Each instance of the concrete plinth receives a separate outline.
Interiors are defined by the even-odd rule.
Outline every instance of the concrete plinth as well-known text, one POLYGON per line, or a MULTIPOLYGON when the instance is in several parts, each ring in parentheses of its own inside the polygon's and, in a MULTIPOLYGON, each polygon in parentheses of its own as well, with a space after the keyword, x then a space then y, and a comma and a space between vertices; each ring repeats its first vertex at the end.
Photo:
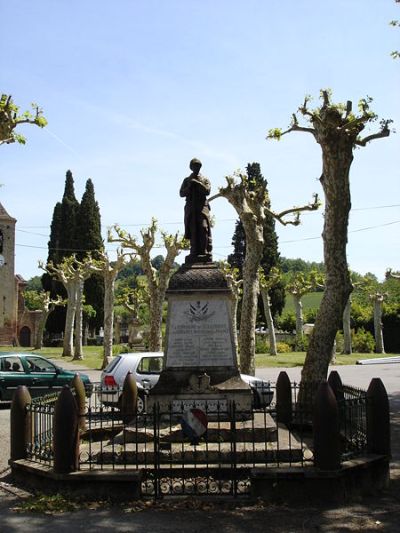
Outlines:
POLYGON ((159 404, 161 412, 173 412, 180 413, 193 407, 204 409, 208 413, 229 414, 234 402, 236 412, 251 413, 252 396, 250 387, 241 379, 238 367, 236 349, 232 327, 232 293, 222 272, 212 263, 183 265, 171 278, 167 293, 168 305, 165 358, 165 367, 156 386, 151 390, 148 399, 148 409, 151 410, 155 404, 159 404))

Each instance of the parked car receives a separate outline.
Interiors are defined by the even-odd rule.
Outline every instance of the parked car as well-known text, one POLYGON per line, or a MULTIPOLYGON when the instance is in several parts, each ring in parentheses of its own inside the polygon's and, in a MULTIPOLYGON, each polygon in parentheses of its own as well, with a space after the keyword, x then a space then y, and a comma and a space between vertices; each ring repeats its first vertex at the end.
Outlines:
MULTIPOLYGON (((101 374, 101 400, 105 405, 118 406, 121 394, 121 389, 127 373, 131 371, 136 381, 138 389, 138 412, 143 412, 145 403, 145 396, 157 383, 163 367, 164 358, 162 352, 145 352, 141 353, 128 353, 117 355, 114 358, 101 374)), ((253 395, 253 404, 254 408, 260 408, 268 406, 272 402, 273 394, 269 382, 253 376, 241 374, 241 379, 250 385, 253 395)))
MULTIPOLYGON (((75 375, 75 372, 65 370, 47 359, 39 355, 27 353, 4 352, 0 354, 0 401, 11 401, 13 394, 19 385, 23 385, 27 386, 32 397, 41 396, 53 392, 57 392, 65 385, 71 383, 75 375)), ((93 386, 89 378, 86 374, 79 374, 82 380, 86 391, 86 395, 90 396, 93 386)))

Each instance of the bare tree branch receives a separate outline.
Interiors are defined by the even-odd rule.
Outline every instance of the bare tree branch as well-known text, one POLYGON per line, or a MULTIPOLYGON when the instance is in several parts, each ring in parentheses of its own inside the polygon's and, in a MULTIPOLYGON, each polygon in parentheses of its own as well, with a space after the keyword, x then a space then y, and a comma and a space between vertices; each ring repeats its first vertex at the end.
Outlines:
POLYGON ((357 139, 355 142, 356 145, 362 146, 366 146, 367 143, 373 140, 381 138, 387 137, 390 135, 390 131, 388 128, 384 128, 384 129, 377 133, 373 134, 367 136, 362 139, 357 139))
POLYGON ((301 212, 308 211, 315 211, 320 207, 321 203, 318 198, 318 194, 314 194, 314 201, 304 206, 290 208, 279 213, 274 212, 265 206, 265 212, 267 212, 271 215, 283 225, 299 225, 300 221, 299 216, 301 212), (291 220, 284 220, 285 215, 286 216, 290 214, 295 215, 295 218, 291 220))

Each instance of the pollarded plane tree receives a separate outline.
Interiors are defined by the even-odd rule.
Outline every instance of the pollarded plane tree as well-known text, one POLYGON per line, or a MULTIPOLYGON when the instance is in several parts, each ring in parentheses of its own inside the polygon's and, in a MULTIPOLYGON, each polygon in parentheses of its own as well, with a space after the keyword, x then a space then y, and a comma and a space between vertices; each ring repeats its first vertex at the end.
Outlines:
POLYGON ((275 356, 277 355, 277 347, 274 322, 271 307, 272 307, 271 302, 270 291, 282 281, 282 275, 280 269, 276 267, 272 267, 267 276, 261 267, 259 271, 259 281, 264 310, 264 314, 268 330, 269 342, 270 349, 269 350, 270 355, 275 356))
POLYGON ((243 266, 243 291, 239 337, 240 364, 242 373, 254 375, 255 371, 254 357, 255 353, 255 335, 257 304, 259 289, 258 273, 264 245, 264 220, 267 213, 271 215, 283 225, 296 225, 300 224, 299 213, 306 210, 316 210, 319 205, 317 194, 313 202, 303 207, 296 207, 277 213, 271 211, 265 183, 257 183, 253 190, 249 188, 247 175, 238 171, 232 176, 226 176, 227 186, 219 188, 219 193, 212 197, 209 201, 222 197, 226 198, 235 209, 243 225, 246 237, 246 254, 243 266), (291 214, 294 218, 287 218, 291 214))
POLYGON ((111 261, 107 253, 103 251, 97 252, 98 257, 91 262, 91 271, 102 276, 104 281, 104 327, 103 354, 102 369, 106 368, 112 358, 113 337, 114 323, 114 303, 115 281, 120 271, 126 264, 126 256, 132 257, 132 254, 124 253, 121 249, 117 249, 117 256, 115 261, 111 261))
POLYGON ((318 288, 323 289, 324 288, 323 281, 323 276, 315 270, 308 273, 295 272, 289 279, 286 285, 286 289, 292 296, 295 308, 296 324, 296 343, 300 344, 303 338, 303 326, 304 322, 303 317, 303 311, 302 298, 308 293, 314 291, 318 288))
POLYGON ((237 350, 238 345, 237 328, 237 319, 239 300, 242 293, 243 279, 240 278, 240 272, 238 268, 233 268, 226 262, 221 264, 221 268, 224 274, 227 281, 228 286, 231 290, 231 323, 235 347, 237 350))
POLYGON ((392 278, 395 279, 400 279, 400 272, 393 272, 392 269, 388 269, 385 274, 385 278, 388 279, 392 278))
POLYGON ((285 131, 278 129, 270 130, 267 138, 279 139, 290 132, 303 132, 311 134, 322 149, 322 173, 320 179, 325 199, 324 225, 323 232, 324 262, 326 271, 325 290, 317 316, 313 333, 311 337, 302 373, 302 382, 316 382, 326 379, 336 333, 340 326, 345 306, 352 290, 352 286, 347 261, 346 247, 347 243, 349 214, 351 207, 350 182, 349 175, 355 146, 365 147, 370 141, 389 136, 391 120, 382 120, 377 132, 361 137, 361 133, 368 124, 377 120, 377 116, 370 108, 371 98, 359 100, 358 113, 353 112, 352 101, 342 104, 333 104, 329 90, 321 90, 322 106, 314 109, 309 108, 310 97, 306 97, 298 112, 304 119, 306 125, 300 125, 298 115, 293 113, 291 126, 285 131))
POLYGON ((142 342, 143 337, 143 332, 141 331, 143 323, 140 317, 141 310, 149 306, 150 298, 146 284, 138 280, 136 288, 126 288, 122 293, 119 299, 119 303, 130 313, 130 319, 128 329, 128 343, 131 348, 136 343, 142 342))
POLYGON ((382 321, 383 305, 384 301, 388 294, 380 291, 374 291, 368 295, 373 304, 374 331, 375 345, 375 352, 380 354, 384 354, 385 352, 383 334, 383 326, 382 321))
POLYGON ((59 296, 53 300, 50 296, 50 291, 44 291, 38 294, 41 299, 41 304, 40 309, 42 312, 38 326, 37 332, 35 338, 35 349, 42 349, 43 345, 43 336, 46 324, 48 317, 57 306, 66 306, 66 301, 59 296))
MULTIPOLYGON (((343 345, 342 354, 348 355, 352 354, 352 343, 351 320, 352 298, 352 293, 351 293, 346 303, 343 313, 343 322, 342 326, 343 330, 343 345)), ((357 278, 353 272, 350 271, 351 283, 354 290, 361 285, 360 281, 356 281, 357 278)))
POLYGON ((89 278, 92 273, 93 262, 91 257, 87 256, 84 261, 78 261, 74 255, 62 259, 64 260, 56 266, 51 262, 46 265, 39 261, 39 267, 62 283, 67 293, 67 308, 62 356, 71 357, 75 360, 79 360, 83 359, 82 343, 82 302, 84 281, 89 278), (75 323, 75 344, 74 341, 74 321, 75 323))
POLYGON ((65 306, 67 301, 59 297, 52 299, 49 291, 41 291, 39 292, 31 290, 23 293, 25 304, 26 302, 28 308, 37 311, 41 311, 40 317, 35 337, 34 344, 34 349, 42 349, 43 345, 43 335, 48 317, 53 310, 58 306, 65 306))
POLYGON ((25 137, 14 130, 19 126, 25 124, 32 124, 42 128, 47 125, 47 121, 43 115, 42 109, 37 104, 32 104, 32 109, 33 113, 26 111, 20 114, 19 107, 13 101, 11 95, 1 94, 0 99, 0 145, 5 144, 10 144, 16 142, 23 144, 27 143, 25 137))
POLYGON ((162 344, 161 337, 162 315, 162 311, 165 295, 169 280, 172 274, 175 260, 180 251, 189 247, 189 242, 177 233, 173 235, 165 232, 161 230, 162 241, 167 253, 166 252, 165 260, 159 269, 154 268, 151 261, 151 253, 154 248, 156 236, 158 228, 156 219, 153 218, 151 224, 148 228, 141 230, 142 243, 140 243, 136 237, 131 235, 115 224, 108 232, 108 242, 119 242, 123 249, 129 249, 140 258, 142 268, 147 280, 148 288, 150 297, 149 308, 150 319, 149 348, 150 351, 160 351, 162 344))

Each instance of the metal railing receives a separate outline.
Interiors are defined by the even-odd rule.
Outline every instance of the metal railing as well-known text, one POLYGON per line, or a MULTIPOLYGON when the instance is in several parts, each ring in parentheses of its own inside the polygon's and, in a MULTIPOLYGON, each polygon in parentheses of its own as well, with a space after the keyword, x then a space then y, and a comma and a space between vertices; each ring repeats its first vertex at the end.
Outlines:
MULTIPOLYGON (((251 413, 238 412, 235 402, 202 402, 202 408, 208 421, 207 428, 203 435, 193 438, 182 423, 188 405, 176 401, 162 413, 157 403, 150 412, 131 414, 121 412, 119 399, 123 388, 106 389, 96 384, 79 413, 79 455, 77 463, 78 470, 140 470, 142 474, 142 493, 147 494, 247 494, 250 489, 250 470, 256 468, 308 467, 314 465, 314 447, 312 422, 312 409, 306 401, 299 402, 300 385, 292 382, 290 389, 292 412, 291 419, 283 423, 278 412, 276 386, 271 384, 273 399, 269 405, 253 409, 251 413)), ((341 440, 341 460, 365 453, 367 444, 367 395, 365 391, 344 385, 337 398, 341 440)), ((26 408, 30 421, 31 435, 26 452, 28 460, 52 466, 54 461, 54 417, 57 394, 32 400, 26 408)))
POLYGON ((27 413, 31 421, 30 425, 31 433, 31 437, 28 443, 27 450, 27 458, 33 461, 51 465, 53 460, 53 420, 56 402, 58 398, 58 393, 51 394, 33 399, 31 404, 27 405, 27 413))
POLYGON ((343 398, 338 400, 338 404, 340 425, 340 429, 342 437, 342 458, 347 459, 363 453, 367 450, 367 394, 364 390, 343 384, 342 394, 343 398))

